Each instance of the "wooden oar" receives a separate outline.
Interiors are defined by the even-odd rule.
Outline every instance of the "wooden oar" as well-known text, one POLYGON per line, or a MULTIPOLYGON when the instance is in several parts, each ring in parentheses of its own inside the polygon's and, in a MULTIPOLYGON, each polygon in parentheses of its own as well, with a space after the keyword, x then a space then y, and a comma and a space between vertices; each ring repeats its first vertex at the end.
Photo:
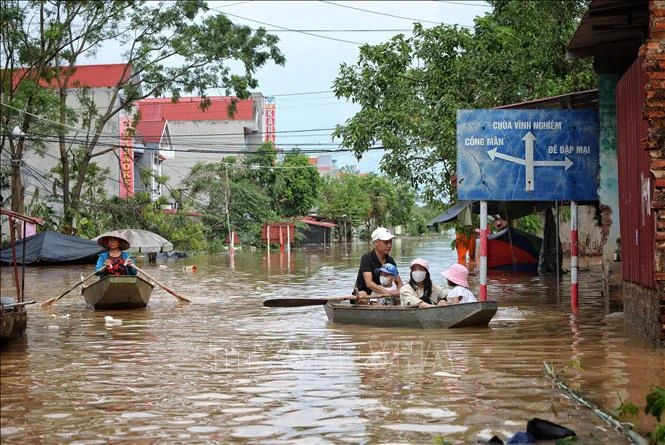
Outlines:
POLYGON ((146 276, 148 279, 152 281, 164 290, 174 296, 180 301, 189 303, 191 300, 184 296, 177 293, 169 288, 141 269, 134 264, 129 265, 139 272, 146 276))
POLYGON ((350 296, 346 296, 326 298, 278 298, 265 300, 262 306, 269 307, 295 307, 319 305, 324 305, 330 302, 337 302, 349 300, 349 301, 358 300, 367 300, 375 298, 389 297, 389 294, 382 294, 378 295, 370 295, 366 297, 350 296))
POLYGON ((103 267, 95 271, 89 275, 83 278, 75 285, 71 288, 64 292, 58 296, 47 300, 41 303, 42 307, 50 306, 64 296, 76 288, 95 275, 99 272, 103 271, 107 267, 103 265, 103 267))

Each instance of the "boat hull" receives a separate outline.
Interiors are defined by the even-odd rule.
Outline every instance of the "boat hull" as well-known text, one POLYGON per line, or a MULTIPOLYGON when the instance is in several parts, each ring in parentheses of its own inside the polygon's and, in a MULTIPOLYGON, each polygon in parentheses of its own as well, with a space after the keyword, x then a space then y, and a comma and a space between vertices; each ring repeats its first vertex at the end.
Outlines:
POLYGON ((124 275, 122 276, 107 276, 89 286, 83 288, 82 293, 87 304, 97 309, 118 309, 139 308, 146 307, 149 301, 153 287, 150 283, 138 276, 134 275, 124 275))
POLYGON ((437 328, 455 328, 487 325, 498 309, 498 302, 494 301, 467 303, 426 308, 416 308, 401 306, 371 306, 344 304, 326 304, 324 308, 329 321, 334 323, 351 324, 385 327, 406 327, 430 329, 437 328))
POLYGON ((0 343, 4 344, 6 342, 24 337, 27 326, 27 312, 24 307, 23 307, 6 310, 3 309, 0 315, 0 343))

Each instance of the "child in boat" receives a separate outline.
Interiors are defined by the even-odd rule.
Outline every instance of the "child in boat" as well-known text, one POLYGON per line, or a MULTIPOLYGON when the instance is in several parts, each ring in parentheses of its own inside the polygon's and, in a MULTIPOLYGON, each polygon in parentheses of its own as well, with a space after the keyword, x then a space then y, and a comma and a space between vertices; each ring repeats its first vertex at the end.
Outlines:
POLYGON ((438 301, 437 305, 441 305, 476 302, 477 300, 474 295, 469 289, 468 280, 469 271, 463 264, 456 263, 441 273, 447 280, 449 286, 453 287, 453 289, 449 290, 445 300, 438 301))
MULTIPOLYGON (((375 269, 375 275, 377 275, 380 286, 385 294, 396 294, 397 290, 397 285, 395 281, 399 274, 396 266, 390 263, 386 263, 380 268, 375 269)), ((383 297, 379 298, 373 298, 369 300, 370 305, 378 304, 385 305, 394 305, 393 301, 397 299, 397 297, 383 297)))
POLYGON ((410 265, 410 281, 400 288, 400 305, 406 306, 422 308, 435 306, 440 300, 444 298, 446 293, 444 289, 432 282, 429 271, 430 265, 425 259, 417 258, 412 261, 410 265))
POLYGON ((108 275, 137 275, 137 270, 131 267, 133 260, 130 254, 124 251, 130 248, 130 243, 123 238, 115 236, 105 236, 98 239, 98 244, 107 249, 107 251, 100 254, 98 258, 96 266, 97 274, 100 275, 100 279, 108 275))

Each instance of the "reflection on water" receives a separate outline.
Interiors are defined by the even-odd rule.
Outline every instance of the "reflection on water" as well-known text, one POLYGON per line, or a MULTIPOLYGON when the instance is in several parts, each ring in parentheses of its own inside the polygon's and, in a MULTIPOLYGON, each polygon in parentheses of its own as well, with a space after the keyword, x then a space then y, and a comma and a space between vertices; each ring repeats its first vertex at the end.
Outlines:
MULTIPOLYGON (((31 306, 27 339, 3 349, 1 357, 1 438, 3 443, 47 442, 166 442, 213 441, 242 443, 357 442, 430 443, 436 433, 460 444, 496 434, 504 439, 523 429, 531 417, 547 418, 575 430, 585 444, 627 443, 591 412, 565 397, 542 373, 543 360, 564 371, 564 377, 590 400, 610 410, 627 400, 642 406, 652 384, 664 385, 665 354, 624 335, 623 318, 604 314, 598 270, 580 271, 580 315, 570 315, 567 275, 559 295, 553 277, 491 275, 487 293, 502 304, 489 327, 452 330, 391 329, 329 324, 321 307, 271 309, 260 306, 263 299, 282 297, 326 297, 350 293, 360 257, 369 245, 295 249, 290 253, 238 250, 231 265, 230 256, 195 257, 148 271, 172 289, 192 298, 192 304, 180 306, 174 297, 156 288, 148 308, 139 311, 85 311, 81 296, 75 292, 56 303, 51 311, 31 306), (105 326, 105 314, 124 321, 120 326, 105 326), (185 272, 182 265, 197 264, 197 273, 185 272)), ((407 275, 409 262, 418 255, 429 259, 435 276, 454 261, 449 239, 396 240, 393 252, 402 275, 407 275)), ((72 286, 79 279, 81 270, 66 268, 32 268, 27 273, 27 298, 42 301, 72 286)), ((10 295, 12 283, 9 268, 2 268, 2 292, 10 295)), ((654 426, 641 412, 638 425, 643 432, 654 426)), ((477 278, 470 281, 477 293, 477 278)))

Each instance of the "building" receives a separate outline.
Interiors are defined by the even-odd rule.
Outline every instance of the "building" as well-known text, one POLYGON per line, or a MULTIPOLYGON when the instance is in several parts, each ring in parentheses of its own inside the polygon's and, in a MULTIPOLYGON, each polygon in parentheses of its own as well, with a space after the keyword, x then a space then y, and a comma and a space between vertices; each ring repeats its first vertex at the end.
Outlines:
MULTIPOLYGON (((206 109, 201 109, 201 97, 180 98, 175 104, 170 98, 152 98, 139 101, 136 105, 140 117, 136 128, 136 140, 146 142, 152 146, 141 146, 138 153, 145 157, 146 151, 157 152, 164 158, 160 164, 159 174, 168 177, 166 187, 170 190, 184 190, 183 182, 196 163, 218 162, 224 157, 241 156, 261 145, 268 136, 264 131, 266 98, 259 93, 255 93, 247 99, 237 99, 235 113, 229 112, 229 106, 234 98, 226 97, 209 97, 210 103, 206 109), (159 140, 160 147, 155 146, 159 140)), ((163 196, 163 190, 154 190, 154 196, 163 196)), ((172 205, 176 204, 175 199, 171 198, 172 205)), ((150 164, 140 164, 147 168, 150 164)))
MULTIPOLYGON (((66 104, 80 116, 85 110, 84 102, 88 100, 93 102, 98 115, 104 115, 110 106, 114 109, 120 107, 121 96, 116 94, 115 88, 118 83, 130 78, 132 69, 125 64, 104 64, 100 65, 78 65, 69 79, 66 104)), ((57 133, 44 138, 48 141, 43 157, 30 147, 30 139, 41 136, 27 134, 27 149, 24 153, 21 170, 23 183, 25 190, 25 202, 29 203, 32 199, 44 200, 47 194, 57 193, 56 178, 48 177, 52 169, 60 164, 60 149, 57 140, 57 133)), ((118 195, 121 176, 117 151, 112 149, 119 146, 120 121, 118 116, 113 116, 104 126, 93 153, 97 155, 91 160, 101 168, 108 169, 103 186, 108 196, 118 195)), ((71 150, 92 137, 92 131, 89 132, 78 123, 67 127, 67 133, 65 137, 66 149, 71 150)), ((44 88, 57 88, 56 79, 49 82, 45 81, 40 82, 44 88)), ((1 162, 8 162, 8 153, 3 150, 1 162)), ((61 207, 56 201, 53 209, 61 212, 61 207)))
MULTIPOLYGON (((593 58, 594 68, 598 76, 600 121, 600 203, 610 209, 610 231, 603 258, 611 258, 619 247, 615 241, 620 238, 621 265, 620 280, 623 296, 626 325, 628 329, 661 346, 665 345, 665 5, 662 0, 592 0, 567 48, 567 56, 571 58, 593 58)), ((610 268, 605 268, 606 283, 612 283, 610 268)))

